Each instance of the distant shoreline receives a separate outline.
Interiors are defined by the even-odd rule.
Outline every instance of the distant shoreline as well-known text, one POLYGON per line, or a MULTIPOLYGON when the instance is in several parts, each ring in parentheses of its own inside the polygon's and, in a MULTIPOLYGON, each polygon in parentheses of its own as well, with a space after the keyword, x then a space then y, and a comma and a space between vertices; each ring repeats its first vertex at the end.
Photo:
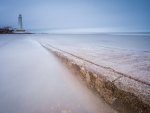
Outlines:
POLYGON ((0 33, 1 34, 36 34, 34 33, 0 33))

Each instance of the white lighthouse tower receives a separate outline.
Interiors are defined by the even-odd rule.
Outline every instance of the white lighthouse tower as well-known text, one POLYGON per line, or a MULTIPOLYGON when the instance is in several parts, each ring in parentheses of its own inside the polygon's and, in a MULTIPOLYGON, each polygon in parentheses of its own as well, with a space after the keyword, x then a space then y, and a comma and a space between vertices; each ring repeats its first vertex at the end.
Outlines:
POLYGON ((18 17, 18 23, 20 31, 21 30, 23 29, 22 16, 20 13, 18 17))
POLYGON ((19 14, 18 19, 18 30, 17 28, 16 32, 25 32, 24 28, 23 30, 23 25, 22 16, 23 15, 19 14))

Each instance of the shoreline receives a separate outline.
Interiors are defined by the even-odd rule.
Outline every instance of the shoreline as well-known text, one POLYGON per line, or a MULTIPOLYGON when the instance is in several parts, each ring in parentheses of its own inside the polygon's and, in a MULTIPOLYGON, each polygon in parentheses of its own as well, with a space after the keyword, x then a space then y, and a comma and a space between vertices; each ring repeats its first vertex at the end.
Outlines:
POLYGON ((0 33, 0 35, 3 34, 36 34, 34 33, 27 32, 25 33, 20 32, 22 33, 17 32, 19 33, 15 33, 11 32, 13 33, 0 33))
POLYGON ((60 59, 61 59, 61 61, 65 63, 67 67, 75 72, 79 73, 81 78, 85 81, 90 88, 95 91, 101 96, 99 97, 103 97, 106 102, 112 106, 112 107, 120 112, 126 113, 135 112, 146 113, 150 112, 150 108, 149 89, 147 92, 143 92, 143 88, 148 88, 150 84, 146 84, 139 81, 137 81, 129 77, 124 76, 120 73, 119 72, 117 73, 114 71, 108 68, 108 69, 103 68, 105 67, 99 67, 91 63, 92 62, 88 62, 84 59, 81 59, 74 55, 74 56, 64 51, 60 51, 59 49, 50 47, 48 46, 47 48, 46 46, 41 44, 41 45, 60 59))

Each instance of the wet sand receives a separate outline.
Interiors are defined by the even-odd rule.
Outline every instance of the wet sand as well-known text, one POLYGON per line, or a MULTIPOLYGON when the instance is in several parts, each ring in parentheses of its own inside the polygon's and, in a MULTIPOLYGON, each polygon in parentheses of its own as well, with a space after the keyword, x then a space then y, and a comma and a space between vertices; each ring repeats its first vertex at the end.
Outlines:
POLYGON ((0 48, 0 113, 115 113, 115 111, 110 108, 103 100, 98 97, 81 82, 77 78, 74 74, 68 71, 52 54, 47 51, 36 41, 29 38, 24 38, 20 39, 17 39, 11 43, 11 42, 4 46, 0 48))

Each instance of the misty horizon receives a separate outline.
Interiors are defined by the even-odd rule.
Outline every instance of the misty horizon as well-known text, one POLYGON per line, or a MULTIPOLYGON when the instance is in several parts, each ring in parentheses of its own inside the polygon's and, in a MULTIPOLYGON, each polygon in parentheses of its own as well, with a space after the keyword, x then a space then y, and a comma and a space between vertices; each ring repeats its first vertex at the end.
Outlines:
POLYGON ((17 18, 19 14, 22 14, 23 18, 23 25, 25 29, 50 29, 54 30, 69 29, 89 29, 93 30, 94 29, 99 29, 101 33, 102 32, 108 31, 109 32, 113 31, 116 32, 149 32, 150 30, 150 16, 149 12, 150 8, 149 9, 150 2, 147 0, 143 1, 141 0, 137 0, 129 1, 131 0, 121 1, 117 0, 113 1, 99 0, 76 0, 72 1, 68 0, 60 1, 62 0, 42 0, 44 1, 36 0, 28 0, 24 1, 14 0, 11 1, 7 0, 1 0, 0 3, 0 13, 4 15, 1 16, 0 26, 11 26, 15 28, 19 27, 18 26, 17 18))

